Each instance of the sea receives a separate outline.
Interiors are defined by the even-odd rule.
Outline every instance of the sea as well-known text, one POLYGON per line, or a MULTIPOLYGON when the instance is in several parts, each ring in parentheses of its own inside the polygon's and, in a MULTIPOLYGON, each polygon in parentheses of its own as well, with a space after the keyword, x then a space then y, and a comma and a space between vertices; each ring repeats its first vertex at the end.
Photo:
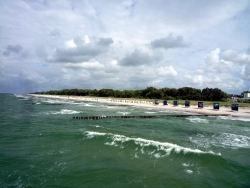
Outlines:
POLYGON ((30 187, 94 187, 126 188, 143 187, 147 188, 168 187, 189 187, 250 188, 250 118, 203 116, 177 117, 173 116, 187 113, 183 112, 151 108, 140 108, 133 106, 116 105, 107 103, 82 101, 69 99, 65 100, 61 99, 36 97, 26 95, 0 94, 0 187, 18 187, 23 188, 30 187), (169 117, 145 119, 141 118, 104 118, 97 120, 74 119, 73 116, 102 116, 124 116, 169 115, 174 115, 169 117))

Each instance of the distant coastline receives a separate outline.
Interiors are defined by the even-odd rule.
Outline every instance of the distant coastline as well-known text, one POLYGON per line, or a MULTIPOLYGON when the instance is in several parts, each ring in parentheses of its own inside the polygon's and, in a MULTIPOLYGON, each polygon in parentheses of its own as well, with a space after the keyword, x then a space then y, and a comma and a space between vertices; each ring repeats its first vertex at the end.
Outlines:
POLYGON ((230 109, 232 108, 220 106, 219 110, 215 110, 214 111, 213 106, 205 106, 199 109, 197 105, 190 105, 190 107, 186 107, 183 105, 174 106, 173 104, 163 105, 163 103, 159 103, 158 105, 154 104, 154 102, 150 102, 142 99, 140 100, 116 99, 112 99, 107 97, 103 98, 91 97, 69 96, 55 95, 50 95, 32 94, 28 94, 35 97, 56 98, 71 100, 76 100, 94 102, 99 102, 108 103, 116 105, 120 105, 133 106, 143 108, 153 108, 160 109, 177 111, 191 113, 198 114, 211 115, 211 116, 215 115, 222 114, 234 117, 241 117, 250 118, 250 108, 241 108, 240 106, 238 111, 233 111, 230 109))

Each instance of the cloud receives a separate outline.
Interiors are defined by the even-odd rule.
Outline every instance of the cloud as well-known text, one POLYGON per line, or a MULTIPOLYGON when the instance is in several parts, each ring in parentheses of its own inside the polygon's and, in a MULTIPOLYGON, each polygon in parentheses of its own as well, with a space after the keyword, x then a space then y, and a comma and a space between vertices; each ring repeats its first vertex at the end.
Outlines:
POLYGON ((166 67, 161 67, 156 69, 157 72, 159 76, 171 76, 176 77, 178 74, 176 70, 175 70, 173 66, 164 66, 166 67))
POLYGON ((53 55, 46 58, 46 61, 51 62, 61 62, 65 63, 70 62, 78 62, 87 61, 91 59, 93 59, 102 54, 108 51, 109 47, 113 42, 114 41, 110 38, 100 38, 96 41, 90 43, 88 37, 84 36, 86 37, 83 39, 79 37, 64 42, 64 46, 62 47, 56 48, 53 55))
POLYGON ((224 60, 225 59, 220 59, 220 49, 218 48, 209 53, 205 58, 206 67, 205 71, 209 72, 220 73, 227 73, 232 71, 233 66, 232 62, 224 60))
POLYGON ((246 64, 250 64, 250 55, 246 53, 241 53, 241 54, 236 52, 236 51, 231 50, 227 50, 222 53, 222 58, 228 61, 238 63, 246 64))
POLYGON ((167 37, 163 38, 156 39, 150 42, 150 47, 154 49, 158 48, 162 48, 168 50, 166 49, 177 48, 185 48, 189 47, 189 43, 188 45, 184 40, 182 36, 176 36, 175 38, 171 32, 167 37))
POLYGON ((69 88, 87 88, 100 89, 104 87, 109 87, 115 89, 140 89, 150 86, 159 87, 183 87, 188 86, 197 88, 212 87, 218 87, 228 92, 239 93, 250 88, 250 65, 249 60, 250 50, 249 45, 250 31, 250 15, 247 11, 250 6, 249 0, 233 1, 197 1, 193 0, 181 1, 140 1, 136 0, 114 1, 78 1, 72 0, 52 1, 22 1, 2 1, 0 8, 1 25, 0 30, 0 57, 0 78, 1 82, 0 91, 5 92, 21 91, 25 92, 69 88), (249 48, 248 53, 244 50, 249 48))
POLYGON ((108 46, 113 43, 113 39, 111 38, 99 38, 98 44, 102 46, 108 46))
POLYGON ((4 56, 8 56, 12 53, 16 53, 17 54, 23 50, 23 47, 18 44, 17 45, 13 46, 15 45, 9 45, 7 46, 5 51, 2 53, 4 56))
POLYGON ((141 52, 140 50, 136 49, 132 52, 133 53, 128 54, 119 61, 119 64, 123 66, 133 66, 148 65, 153 64, 153 60, 152 59, 148 53, 141 52))
POLYGON ((118 73, 121 68, 118 64, 117 60, 113 60, 109 62, 108 62, 105 67, 105 72, 110 73, 118 73))
POLYGON ((57 37, 62 35, 56 30, 52 30, 54 31, 50 31, 50 35, 53 36, 57 37))
POLYGON ((65 66, 66 68, 79 69, 81 68, 91 70, 96 70, 103 69, 104 67, 104 65, 99 63, 100 62, 96 61, 92 60, 94 61, 80 63, 74 64, 76 63, 69 63, 65 64, 65 66))
POLYGON ((250 64, 247 65, 246 64, 243 68, 243 72, 242 70, 243 76, 243 78, 247 80, 250 80, 250 64))
POLYGON ((224 60, 222 57, 222 54, 228 51, 221 52, 220 48, 216 48, 216 49, 207 54, 204 60, 204 67, 200 67, 198 70, 191 72, 193 73, 188 73, 184 76, 189 83, 191 85, 197 87, 215 87, 220 88, 227 91, 231 91, 239 89, 245 87, 244 80, 242 79, 246 79, 247 75, 245 74, 247 70, 247 67, 243 70, 239 67, 237 63, 236 64, 232 62, 224 60), (244 75, 240 78, 239 75, 244 75))
POLYGON ((247 55, 248 53, 250 56, 250 46, 247 51, 247 55))

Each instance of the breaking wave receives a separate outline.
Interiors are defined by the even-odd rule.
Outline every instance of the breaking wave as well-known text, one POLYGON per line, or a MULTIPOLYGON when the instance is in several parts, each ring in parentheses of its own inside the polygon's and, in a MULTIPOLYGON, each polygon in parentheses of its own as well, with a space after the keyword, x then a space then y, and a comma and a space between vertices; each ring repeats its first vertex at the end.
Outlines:
POLYGON ((175 153, 177 154, 181 153, 185 154, 189 153, 204 154, 221 155, 217 154, 212 151, 207 151, 209 152, 198 150, 200 149, 193 149, 166 142, 162 142, 140 138, 136 138, 128 137, 123 135, 107 133, 96 132, 90 131, 86 131, 85 134, 85 138, 83 139, 92 139, 96 137, 104 137, 105 139, 104 144, 106 145, 118 147, 123 148, 128 145, 132 144, 136 147, 135 150, 135 157, 138 158, 138 153, 151 155, 151 157, 158 158, 164 157, 170 155, 171 153, 175 153))
POLYGON ((60 114, 75 114, 82 113, 80 111, 76 111, 72 110, 63 109, 60 111, 54 111, 46 112, 46 114, 55 114, 53 115, 60 114))
POLYGON ((193 142, 202 147, 208 148, 212 146, 221 147, 226 148, 224 147, 237 148, 250 148, 250 137, 246 136, 229 133, 216 133, 212 135, 200 134, 201 133, 197 134, 193 141, 193 142))

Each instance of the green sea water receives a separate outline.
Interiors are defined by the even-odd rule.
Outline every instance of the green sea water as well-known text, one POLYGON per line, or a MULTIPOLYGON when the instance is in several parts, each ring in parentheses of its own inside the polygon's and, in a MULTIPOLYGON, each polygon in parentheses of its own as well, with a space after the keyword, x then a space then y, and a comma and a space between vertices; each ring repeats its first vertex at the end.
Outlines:
POLYGON ((24 95, 0 94, 0 187, 139 187, 250 187, 250 119, 230 117, 209 117, 195 116, 178 118, 174 117, 151 119, 119 119, 81 120, 71 118, 75 116, 105 116, 128 115, 153 115, 182 114, 178 112, 160 109, 140 108, 129 106, 116 106, 104 103, 31 97, 24 95), (192 137, 191 141, 187 140, 192 137))

